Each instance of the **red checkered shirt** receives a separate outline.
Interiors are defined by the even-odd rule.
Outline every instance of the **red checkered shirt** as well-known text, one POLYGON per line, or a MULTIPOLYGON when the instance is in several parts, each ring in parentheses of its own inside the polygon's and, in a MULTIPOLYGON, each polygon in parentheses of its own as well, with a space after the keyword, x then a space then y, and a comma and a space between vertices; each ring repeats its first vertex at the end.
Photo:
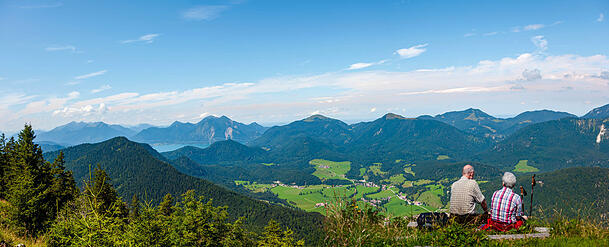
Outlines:
POLYGON ((517 221, 516 216, 522 216, 522 209, 521 198, 518 194, 514 193, 511 189, 507 187, 503 187, 502 189, 495 192, 492 197, 491 206, 491 218, 492 220, 504 223, 509 224, 515 223, 517 221))

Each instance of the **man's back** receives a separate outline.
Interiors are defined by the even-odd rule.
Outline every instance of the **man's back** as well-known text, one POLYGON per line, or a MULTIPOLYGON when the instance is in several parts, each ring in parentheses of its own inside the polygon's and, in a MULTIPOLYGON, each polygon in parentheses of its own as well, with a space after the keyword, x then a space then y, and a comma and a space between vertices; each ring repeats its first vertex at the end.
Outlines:
POLYGON ((451 187, 450 210, 451 214, 459 215, 463 215, 470 214, 474 213, 476 203, 480 203, 484 200, 484 196, 482 194, 476 181, 463 176, 457 181, 453 183, 451 187))

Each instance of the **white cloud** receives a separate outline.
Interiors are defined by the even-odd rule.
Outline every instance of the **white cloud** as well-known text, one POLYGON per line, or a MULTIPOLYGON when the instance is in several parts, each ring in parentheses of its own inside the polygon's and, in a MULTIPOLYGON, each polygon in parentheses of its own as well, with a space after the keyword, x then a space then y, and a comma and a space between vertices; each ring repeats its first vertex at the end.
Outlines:
POLYGON ((381 60, 381 61, 369 63, 358 63, 352 64, 346 69, 349 70, 354 70, 366 68, 375 65, 379 65, 384 63, 388 60, 381 60))
POLYGON ((75 99, 79 97, 81 93, 75 91, 68 93, 67 97, 52 97, 42 100, 31 102, 27 104, 25 108, 20 111, 17 115, 24 115, 40 113, 52 111, 62 107, 70 101, 75 99))
POLYGON ((529 24, 531 25, 527 25, 522 29, 525 31, 537 30, 545 27, 545 25, 543 24, 529 24))
POLYGON ((28 104, 28 111, 19 109, 32 100, 32 96, 16 95, 11 99, 0 96, 0 103, 11 102, 11 106, 0 110, 3 116, 17 116, 14 121, 0 118, 0 128, 5 129, 17 129, 25 122, 30 121, 37 126, 50 128, 62 120, 78 120, 99 121, 103 118, 128 124, 147 122, 158 124, 171 123, 177 115, 184 115, 184 119, 193 119, 201 116, 201 112, 211 112, 234 116, 239 120, 288 122, 313 112, 328 114, 341 119, 365 119, 375 117, 380 109, 409 105, 409 114, 437 113, 457 107, 484 106, 499 112, 512 102, 527 101, 527 107, 539 108, 561 107, 573 102, 602 101, 609 94, 608 75, 605 71, 609 66, 609 58, 603 55, 585 56, 574 55, 542 56, 532 52, 512 57, 506 57, 494 60, 483 60, 471 65, 401 71, 362 70, 358 71, 341 71, 305 76, 285 76, 268 78, 252 83, 228 83, 189 89, 181 91, 169 91, 138 93, 134 92, 123 92, 105 97, 75 98, 76 93, 63 97, 53 97, 28 104), (535 103, 540 97, 545 104, 535 103), (370 112, 375 107, 377 112, 370 112))
POLYGON ((374 107, 370 109, 370 112, 375 112, 377 109, 374 107))
POLYGON ((531 40, 533 43, 537 48, 537 52, 543 52, 547 50, 548 43, 547 40, 545 40, 544 36, 539 35, 531 38, 531 40))
POLYGON ((522 72, 522 76, 523 76, 525 80, 530 81, 538 80, 542 79, 541 73, 539 69, 535 69, 531 70, 526 69, 522 72))
POLYGON ((485 33, 482 35, 487 36, 493 36, 499 33, 500 32, 495 32, 497 31, 493 32, 485 33))
POLYGON ((111 86, 106 84, 107 85, 103 85, 99 88, 91 90, 91 93, 98 93, 103 91, 108 90, 112 88, 111 86))
POLYGON ((45 48, 45 50, 50 52, 57 51, 70 51, 73 53, 77 53, 78 51, 76 47, 71 45, 68 45, 64 46, 53 46, 45 48))
POLYGON ((64 84, 67 86, 71 86, 80 84, 80 81, 71 81, 64 84))
POLYGON ((106 70, 100 70, 102 71, 93 72, 91 73, 78 76, 77 75, 74 79, 78 80, 85 79, 93 77, 102 75, 106 73, 108 71, 106 70))
POLYGON ((94 60, 87 60, 86 63, 89 64, 94 62, 94 60))
POLYGON ((220 13, 229 8, 225 5, 205 5, 203 6, 197 6, 189 9, 183 12, 182 16, 184 19, 200 21, 203 20, 207 21, 212 20, 218 17, 220 13))
POLYGON ((415 57, 420 55, 427 50, 426 49, 426 48, 428 44, 427 43, 425 44, 417 45, 407 48, 400 49, 395 52, 401 56, 399 57, 406 58, 410 58, 415 57))
POLYGON ((154 34, 147 34, 143 35, 136 39, 126 40, 121 41, 121 43, 125 44, 139 42, 148 44, 153 43, 156 38, 161 35, 156 33, 154 34))
POLYGON ((477 34, 475 33, 472 32, 464 34, 464 37, 469 37, 474 36, 477 34))
POLYGON ((596 21, 598 22, 602 22, 604 19, 604 15, 602 12, 597 19, 596 21))

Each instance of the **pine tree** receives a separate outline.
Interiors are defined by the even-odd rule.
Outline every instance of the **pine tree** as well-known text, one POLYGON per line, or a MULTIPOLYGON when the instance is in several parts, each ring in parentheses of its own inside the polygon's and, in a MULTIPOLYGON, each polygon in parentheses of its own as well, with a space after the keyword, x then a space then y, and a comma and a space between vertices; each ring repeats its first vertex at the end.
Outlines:
POLYGON ((173 212, 172 205, 173 207, 173 198, 171 194, 169 193, 163 197, 163 201, 160 203, 159 208, 159 213, 162 215, 166 216, 170 216, 173 212))
MULTIPOLYGON (((55 219, 58 209, 62 207, 65 203, 74 197, 61 195, 66 191, 73 191, 74 185, 65 188, 59 187, 55 189, 53 185, 59 180, 54 178, 54 171, 60 174, 64 173, 63 167, 53 170, 51 164, 45 161, 42 155, 42 150, 38 145, 34 143, 35 134, 30 125, 25 125, 24 129, 19 133, 17 142, 11 141, 3 147, 5 151, 3 152, 8 161, 8 168, 4 177, 9 190, 5 192, 8 205, 6 212, 9 223, 19 232, 26 235, 35 236, 39 233, 45 230, 49 223, 55 219)), ((62 180, 70 180, 66 178, 62 180)))
POLYGON ((116 207, 120 207, 120 204, 123 204, 118 196, 116 191, 109 182, 110 182, 110 179, 105 171, 98 164, 94 171, 93 178, 90 178, 86 185, 88 187, 85 191, 85 195, 91 198, 95 207, 94 209, 97 213, 101 215, 109 213, 114 214, 118 213, 116 207))
POLYGON ((5 198, 5 194, 7 189, 8 175, 9 162, 8 159, 8 149, 5 136, 6 135, 2 134, 0 136, 0 198, 5 198))
POLYGON ((132 220, 136 220, 138 217, 139 219, 139 214, 140 204, 138 198, 136 194, 134 194, 132 198, 132 200, 129 206, 130 207, 129 218, 132 220))
POLYGON ((258 242, 258 247, 271 247, 278 246, 287 247, 300 246, 304 246, 304 240, 295 241, 294 239, 293 232, 289 229, 283 232, 278 222, 274 221, 275 220, 270 220, 263 233, 262 236, 258 242))

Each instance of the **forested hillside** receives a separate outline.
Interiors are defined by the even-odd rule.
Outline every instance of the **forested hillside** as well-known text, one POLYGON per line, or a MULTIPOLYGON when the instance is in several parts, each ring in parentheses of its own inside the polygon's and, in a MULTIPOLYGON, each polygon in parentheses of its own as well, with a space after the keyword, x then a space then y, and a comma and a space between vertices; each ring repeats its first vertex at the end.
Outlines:
POLYGON ((567 167, 588 165, 609 166, 609 136, 604 129, 609 128, 609 120, 597 119, 587 119, 567 118, 537 124, 529 126, 517 132, 505 140, 496 144, 489 150, 478 155, 476 159, 482 162, 504 168, 512 167, 522 160, 528 160, 528 165, 544 171, 554 170, 567 167))
MULTIPOLYGON (((537 185, 534 187, 533 210, 533 215, 540 216, 550 217, 559 212, 568 217, 575 217, 580 216, 584 217, 591 216, 596 219, 606 219, 609 215, 609 168, 591 167, 572 167, 550 172, 536 174, 537 185)), ((520 193, 519 187, 523 186, 529 195, 525 197, 524 202, 526 213, 529 215, 530 196, 531 191, 531 174, 518 175, 516 184, 514 191, 520 193)), ((501 188, 501 177, 498 176, 479 186, 488 199, 494 191, 501 188)))
MULTIPOLYGON (((220 206, 228 206, 229 219, 244 217, 247 225, 259 230, 271 219, 275 219, 282 224, 291 228, 301 237, 317 235, 321 221, 320 215, 308 213, 251 199, 202 179, 183 174, 167 163, 158 159, 163 157, 146 144, 132 142, 122 136, 107 141, 95 144, 85 144, 72 147, 63 150, 67 170, 73 171, 75 180, 81 185, 83 181, 97 164, 112 178, 111 183, 116 188, 119 195, 124 198, 130 198, 135 195, 143 200, 159 203, 165 194, 179 195, 189 190, 194 190, 197 194, 213 200, 213 205, 220 206)), ((48 160, 57 156, 58 152, 45 153, 48 160)))

